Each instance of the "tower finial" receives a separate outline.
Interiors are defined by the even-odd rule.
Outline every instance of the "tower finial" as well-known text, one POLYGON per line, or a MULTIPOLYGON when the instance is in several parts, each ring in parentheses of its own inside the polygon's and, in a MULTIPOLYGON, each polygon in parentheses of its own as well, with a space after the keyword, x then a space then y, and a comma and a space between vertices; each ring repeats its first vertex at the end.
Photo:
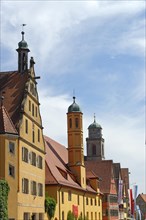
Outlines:
POLYGON ((73 103, 75 103, 75 96, 73 96, 73 103))
POLYGON ((96 116, 94 112, 94 124, 96 121, 96 116))

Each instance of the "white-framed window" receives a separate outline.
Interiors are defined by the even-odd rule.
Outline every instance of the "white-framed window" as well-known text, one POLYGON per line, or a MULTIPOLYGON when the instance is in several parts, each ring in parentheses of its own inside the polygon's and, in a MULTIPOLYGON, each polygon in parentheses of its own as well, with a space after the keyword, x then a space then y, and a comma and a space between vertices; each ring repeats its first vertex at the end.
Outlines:
POLYGON ((23 178, 22 181, 22 192, 26 194, 30 193, 29 192, 29 180, 27 178, 23 178))
POLYGON ((41 156, 39 155, 37 158, 37 164, 38 168, 42 169, 43 167, 43 160, 41 156))
POLYGON ((38 196, 41 196, 42 198, 43 194, 43 184, 39 183, 38 184, 38 196))
POLYGON ((13 165, 9 164, 9 168, 8 173, 9 171, 9 176, 15 177, 15 167, 13 165))
POLYGON ((37 185, 35 181, 31 181, 31 194, 33 195, 37 195, 37 185))
POLYGON ((15 154, 15 143, 10 141, 9 144, 8 149, 11 154, 15 154))
POLYGON ((27 164, 28 162, 28 157, 29 153, 27 148, 26 147, 22 147, 22 161, 26 162, 27 164))

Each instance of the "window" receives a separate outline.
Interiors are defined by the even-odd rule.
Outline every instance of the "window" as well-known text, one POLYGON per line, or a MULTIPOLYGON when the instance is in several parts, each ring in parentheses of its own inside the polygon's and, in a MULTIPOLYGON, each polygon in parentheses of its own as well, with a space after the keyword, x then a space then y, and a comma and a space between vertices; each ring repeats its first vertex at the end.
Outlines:
POLYGON ((99 220, 101 219, 100 215, 100 211, 99 214, 99 220))
POLYGON ((96 155, 96 145, 94 143, 92 146, 92 155, 96 155))
POLYGON ((31 101, 29 99, 29 111, 31 111, 31 101))
POLYGON ((38 113, 37 115, 38 111, 37 106, 35 108, 35 114, 37 118, 38 113))
POLYGON ((118 210, 110 209, 110 215, 113 216, 118 216, 118 210))
POLYGON ((38 184, 38 196, 43 196, 43 184, 39 183, 38 184))
POLYGON ((30 193, 29 192, 29 180, 25 178, 23 178, 22 181, 22 192, 26 194, 30 193))
POLYGON ((62 211, 62 220, 64 220, 64 211, 62 211))
POLYGON ((71 201, 71 191, 68 191, 68 201, 71 201))
POLYGON ((31 152, 31 164, 34 166, 36 166, 36 154, 33 152, 31 152))
POLYGON ((95 220, 97 220, 97 213, 95 211, 95 220))
POLYGON ((24 147, 22 147, 22 159, 23 161, 28 163, 28 149, 24 147))
POLYGON ((13 154, 15 153, 15 143, 13 142, 9 142, 9 152, 13 154))
POLYGON ((86 198, 86 205, 88 205, 88 198, 86 198))
POLYGON ((31 194, 33 195, 37 195, 37 193, 36 182, 35 181, 31 181, 31 194))
POLYGON ((104 144, 102 144, 102 156, 104 156, 104 144))
POLYGON ((93 204, 92 198, 91 197, 91 207, 93 204))
POLYGON ((43 167, 43 160, 41 156, 38 156, 37 159, 37 164, 38 168, 42 169, 43 167))
POLYGON ((34 144, 35 140, 35 133, 33 129, 32 134, 32 141, 34 144))
POLYGON ((9 175, 13 177, 15 177, 15 167, 13 165, 9 164, 9 175))
POLYGON ((30 218, 30 213, 24 213, 24 215, 23 219, 25 220, 29 220, 30 218))
POLYGON ((34 104, 32 104, 32 116, 34 116, 34 104))
POLYGON ((100 198, 98 198, 98 206, 100 206, 100 198))
POLYGON ((80 198, 78 194, 78 206, 80 203, 80 198))
POLYGON ((40 142, 40 129, 38 129, 38 142, 40 142))
POLYGON ((78 121, 78 118, 75 118, 75 125, 77 129, 79 125, 78 121))
POLYGON ((29 134, 28 133, 28 120, 26 118, 25 123, 25 133, 29 134))
POLYGON ((62 192, 62 204, 64 204, 64 192, 62 192))
POLYGON ((69 122, 69 127, 72 128, 72 119, 70 117, 69 122))

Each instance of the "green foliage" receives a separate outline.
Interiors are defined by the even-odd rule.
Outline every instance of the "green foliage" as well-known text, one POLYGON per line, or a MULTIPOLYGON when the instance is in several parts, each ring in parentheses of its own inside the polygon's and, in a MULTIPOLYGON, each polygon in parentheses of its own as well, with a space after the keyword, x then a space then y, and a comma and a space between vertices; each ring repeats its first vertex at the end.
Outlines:
POLYGON ((8 185, 7 181, 3 180, 0 180, 0 219, 7 220, 8 220, 8 210, 7 206, 8 207, 7 203, 8 199, 8 194, 10 189, 8 185))
POLYGON ((88 217, 85 216, 84 218, 80 213, 80 215, 78 219, 79 220, 88 220, 88 217))
POLYGON ((70 211, 68 211, 67 218, 67 220, 74 220, 75 219, 73 213, 70 211))
POLYGON ((55 199, 52 198, 48 196, 46 196, 45 203, 45 210, 47 213, 50 219, 52 219, 54 216, 56 207, 56 203, 55 199))

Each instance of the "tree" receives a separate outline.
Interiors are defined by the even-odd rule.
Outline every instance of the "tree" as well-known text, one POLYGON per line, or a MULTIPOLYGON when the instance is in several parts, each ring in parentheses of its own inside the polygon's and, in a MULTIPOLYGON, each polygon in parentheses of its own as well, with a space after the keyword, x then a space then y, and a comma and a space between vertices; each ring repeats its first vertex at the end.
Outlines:
POLYGON ((0 180, 0 219, 7 220, 8 220, 8 203, 7 205, 8 199, 8 194, 10 189, 8 184, 6 180, 0 180))
POLYGON ((67 220, 74 220, 75 219, 73 213, 70 211, 68 211, 67 218, 67 220))
POLYGON ((45 210, 47 213, 50 219, 52 219, 53 218, 55 214, 56 204, 56 200, 48 196, 46 196, 45 203, 45 210))

